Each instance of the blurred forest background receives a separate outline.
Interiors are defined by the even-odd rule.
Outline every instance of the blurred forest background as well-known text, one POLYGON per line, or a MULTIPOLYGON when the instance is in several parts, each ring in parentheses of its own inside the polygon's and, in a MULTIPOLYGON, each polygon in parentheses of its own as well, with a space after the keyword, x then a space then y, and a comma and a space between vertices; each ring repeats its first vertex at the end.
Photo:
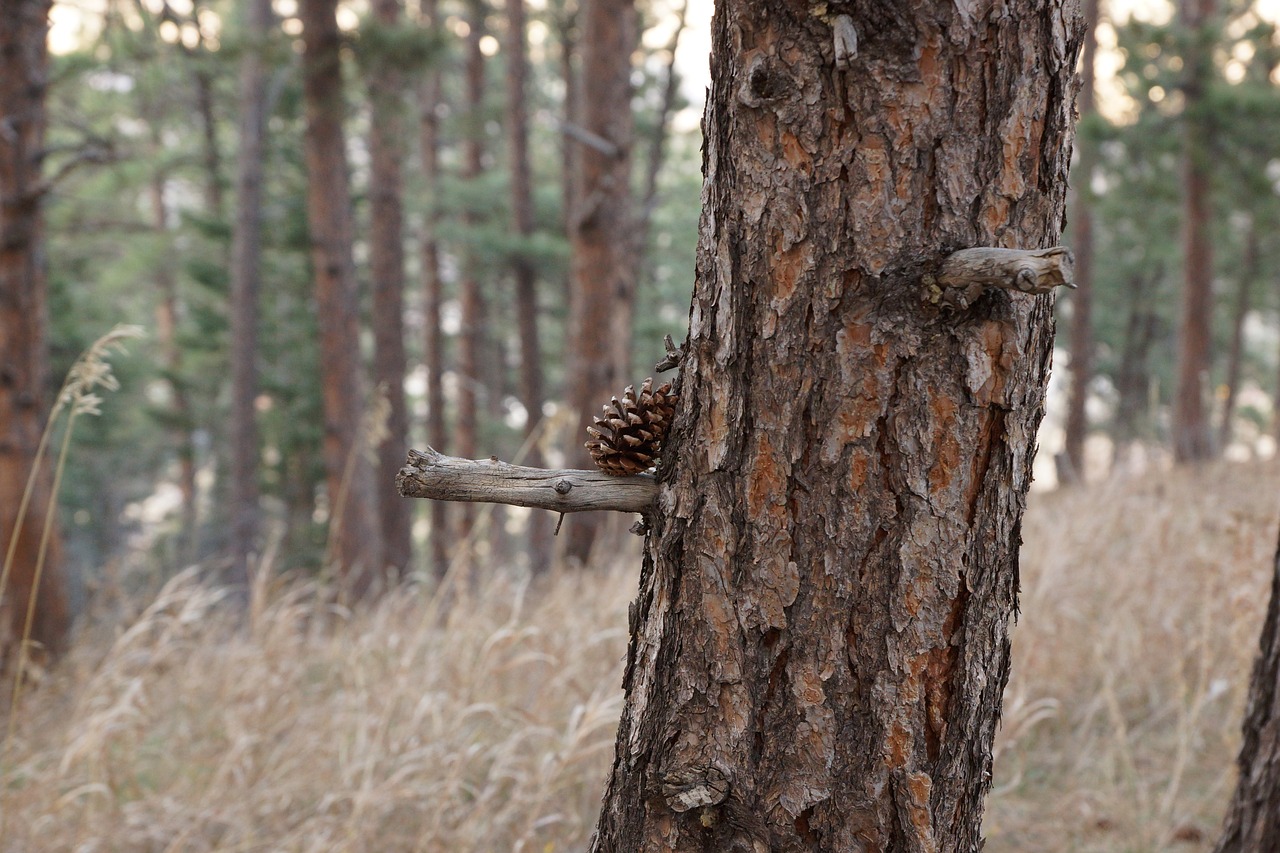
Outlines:
MULTIPOLYGON (((146 337, 109 356, 120 387, 76 426, 58 496, 62 561, 46 576, 92 617, 45 699, 68 713, 39 733, 20 727, 11 802, 37 829, 53 820, 71 843, 120 831, 159 850, 180 831, 192 850, 274 836, 283 849, 367 849, 566 849, 589 831, 620 705, 617 667, 639 546, 634 536, 572 516, 557 539, 543 514, 400 500, 391 481, 410 446, 544 466, 584 466, 582 418, 653 370, 665 334, 684 339, 700 210, 700 94, 706 74, 706 0, 532 0, 70 0, 53 5, 42 165, 49 400, 85 349, 119 322, 145 327, 146 337), (274 580, 335 574, 356 597, 403 578, 430 588, 450 569, 472 564, 496 570, 441 622, 401 597, 384 600, 332 636, 318 637, 307 598, 274 580), (250 588, 252 630, 236 635, 186 570, 250 588), (304 713, 299 696, 315 702, 312 741, 278 748, 264 732, 304 713), (526 609, 523 583, 550 571, 558 580, 526 609), (176 660, 203 662, 189 685, 165 674, 176 660), (573 561, 600 564, 594 576, 561 573, 573 561), (264 792, 249 814, 236 805, 256 785, 264 792), (114 801, 79 811, 105 785, 114 801), (439 813, 400 812, 430 799, 439 813)), ((1275 457, 1280 420, 1280 2, 1091 0, 1066 245, 1076 252, 1079 289, 1058 300, 1058 347, 1036 475, 1029 525, 1024 604, 993 807, 990 849, 1145 849, 1208 844, 1225 795, 1274 531, 1275 457), (1206 461, 1258 461, 1248 473, 1206 461), (1166 652, 1155 668, 1142 650, 1153 642, 1166 652), (1051 779, 1077 778, 1065 795, 1051 779)))

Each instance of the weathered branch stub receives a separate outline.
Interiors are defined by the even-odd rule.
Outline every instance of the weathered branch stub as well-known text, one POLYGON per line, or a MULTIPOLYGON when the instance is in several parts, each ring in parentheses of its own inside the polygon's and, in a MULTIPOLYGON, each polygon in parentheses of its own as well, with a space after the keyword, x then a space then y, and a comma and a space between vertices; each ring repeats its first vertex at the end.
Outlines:
POLYGON ((1041 250, 1028 250, 982 247, 960 250, 949 255, 941 264, 936 273, 925 277, 928 301, 963 310, 989 288, 999 288, 1030 294, 1046 294, 1060 286, 1074 288, 1073 256, 1069 249, 1060 246, 1041 250))
POLYGON ((653 475, 611 476, 599 471, 572 469, 546 469, 512 465, 496 460, 473 460, 446 456, 429 447, 424 451, 410 450, 405 465, 395 479, 400 496, 452 501, 497 503, 543 509, 561 513, 601 510, 625 512, 644 512, 651 506, 658 489, 653 475))

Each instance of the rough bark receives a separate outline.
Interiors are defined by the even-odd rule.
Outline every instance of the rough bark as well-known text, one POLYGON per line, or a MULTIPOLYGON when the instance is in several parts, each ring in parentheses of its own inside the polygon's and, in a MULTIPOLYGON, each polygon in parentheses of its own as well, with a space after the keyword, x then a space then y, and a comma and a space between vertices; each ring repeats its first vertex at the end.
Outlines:
POLYGON ((1237 763, 1239 772, 1237 786, 1226 815, 1223 832, 1215 848, 1216 853, 1251 853, 1280 850, 1280 548, 1274 562, 1270 601, 1261 633, 1259 653, 1254 665, 1243 724, 1243 739, 1237 763))
POLYGON ((24 635, 27 607, 34 590, 37 597, 30 639, 55 653, 64 648, 70 624, 57 530, 50 532, 51 546, 36 590, 37 558, 47 504, 52 499, 47 461, 35 456, 48 408, 46 279, 43 240, 41 168, 46 127, 45 102, 48 80, 47 32, 50 0, 15 0, 0 18, 0 142, 0 482, 0 546, 15 553, 0 591, 0 655, 24 635), (33 466, 39 467, 28 510, 20 527, 17 522, 24 489, 33 466))
POLYGON ((980 848, 980 816, 991 773, 991 748, 1009 663, 1008 625, 1016 607, 1019 528, 1052 346, 1051 297, 995 289, 958 312, 922 300, 923 273, 952 249, 976 245, 1052 247, 1062 227, 1080 30, 1074 3, 826 5, 828 18, 806 5, 724 0, 713 22, 712 87, 706 117, 704 208, 679 410, 669 437, 624 677, 626 699, 594 851, 972 851, 980 848), (837 34, 841 34, 847 69, 835 68, 837 34), (848 57, 849 31, 857 32, 858 55, 848 57))
POLYGON ((305 153, 308 173, 307 208, 320 335, 325 426, 324 451, 330 527, 330 559, 335 560, 344 591, 355 599, 367 594, 384 567, 381 531, 376 519, 371 467, 361 449, 360 421, 367 404, 362 381, 358 330, 359 316, 357 285, 352 257, 353 233, 343 127, 342 73, 340 63, 341 35, 336 22, 336 0, 302 0, 300 7, 304 39, 303 84, 306 113, 305 153))
MULTIPOLYGON (((506 117, 511 175, 511 204, 513 224, 517 237, 527 241, 534 235, 534 215, 531 171, 528 147, 528 111, 526 89, 528 66, 524 0, 506 0, 507 22, 506 45, 506 117)), ((514 299, 520 347, 520 399, 527 413, 525 439, 536 438, 542 427, 544 391, 538 322, 537 276, 533 261, 522 251, 513 255, 514 299)), ((533 572, 540 573, 549 568, 551 547, 550 519, 541 512, 530 516, 528 529, 530 566, 533 572)), ((525 459, 532 468, 542 466, 542 452, 535 439, 529 446, 525 459)))
MULTIPOLYGON (((1071 297, 1072 314, 1070 324, 1070 383, 1065 428, 1066 473, 1072 480, 1083 481, 1085 473, 1084 446, 1088 428, 1086 403, 1093 374, 1094 347, 1093 324, 1093 290, 1094 248, 1091 180, 1096 160, 1095 145, 1086 137, 1078 141, 1071 212, 1071 243, 1075 254, 1076 290, 1071 297)), ((1096 32, 1100 19, 1100 0, 1083 0, 1084 23, 1087 28, 1082 54, 1081 84, 1077 101, 1079 118, 1084 122, 1095 116, 1095 61, 1097 42, 1096 32)))
MULTIPOLYGON (((432 200, 424 217, 420 240, 424 314, 424 357, 427 376, 427 440, 433 447, 447 449, 447 435, 443 386, 444 353, 441 308, 443 297, 439 244, 437 236, 439 218, 438 207, 440 190, 439 141, 439 109, 441 105, 441 82, 439 69, 434 64, 428 68, 418 89, 420 157, 423 175, 432 200)), ((429 568, 436 577, 444 576, 448 564, 448 516, 445 503, 434 502, 430 507, 429 568)), ((423 0, 421 7, 425 25, 432 28, 439 27, 437 0, 423 0)))
MULTIPOLYGON (((404 386, 407 364, 404 335, 404 305, 405 267, 401 161, 405 157, 402 95, 404 83, 399 68, 374 56, 369 77, 371 116, 369 135, 370 165, 369 187, 370 207, 369 255, 372 280, 372 322, 374 342, 373 380, 386 396, 389 406, 386 439, 379 445, 376 489, 386 564, 402 575, 409 570, 411 558, 411 506, 397 496, 392 488, 408 443, 408 412, 404 386)), ((393 27, 400 23, 401 0, 374 0, 374 17, 382 26, 393 27)))
POLYGON ((1211 130, 1202 112, 1212 71, 1211 51, 1205 42, 1207 29, 1216 10, 1216 0, 1180 0, 1179 19, 1191 36, 1185 63, 1187 78, 1184 84, 1183 217, 1183 256, 1184 274, 1172 432, 1175 460, 1180 463, 1201 461, 1212 457, 1213 445, 1205 397, 1210 373, 1213 306, 1212 283, 1210 144, 1211 130))
POLYGON ((1244 349, 1244 325, 1251 307, 1251 297, 1259 272, 1259 241, 1256 223, 1251 222, 1247 233, 1243 264, 1237 286, 1232 314, 1231 338, 1229 346, 1225 381, 1226 391, 1218 432, 1218 447, 1220 451, 1226 448, 1232 439, 1233 423, 1241 378, 1244 349))
MULTIPOLYGON (((632 256, 633 243, 630 181, 633 126, 631 107, 631 55, 637 41, 634 0, 583 0, 580 7, 582 63, 579 118, 583 130, 605 144, 578 144, 574 157, 577 168, 576 196, 570 229, 571 263, 567 397, 579 424, 571 443, 573 464, 588 465, 584 447, 585 431, 596 411, 627 383, 635 283, 632 256)), ((586 561, 596 534, 598 519, 577 519, 568 529, 567 553, 572 559, 586 561)))
POLYGON ((252 0, 247 7, 245 26, 249 42, 241 60, 239 86, 239 140, 235 186, 236 211, 232 239, 230 317, 231 333, 231 398, 229 431, 230 455, 230 544, 232 563, 229 580, 234 585, 247 587, 249 562, 258 545, 259 488, 258 484, 259 444, 255 403, 258 392, 259 304, 261 273, 262 186, 265 142, 267 61, 264 55, 274 21, 270 0, 252 0))

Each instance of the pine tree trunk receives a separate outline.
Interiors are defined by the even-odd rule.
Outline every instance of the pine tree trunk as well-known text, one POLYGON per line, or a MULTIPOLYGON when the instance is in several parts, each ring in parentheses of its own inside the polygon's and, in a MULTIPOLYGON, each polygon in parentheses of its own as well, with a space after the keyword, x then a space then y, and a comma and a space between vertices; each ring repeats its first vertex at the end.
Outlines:
POLYGON ((1215 849, 1216 853, 1251 853, 1280 850, 1280 549, 1278 549, 1274 565, 1271 595, 1260 639, 1259 655, 1255 662, 1243 724, 1243 740, 1238 760, 1239 777, 1234 795, 1228 809, 1222 834, 1215 849))
MULTIPOLYGON (((370 223, 369 246, 373 301, 374 381, 386 395, 389 405, 388 436, 378 447, 376 491, 385 552, 385 564, 402 575, 409 570, 411 558, 411 504, 397 495, 394 483, 408 447, 408 413, 404 387, 407 364, 404 336, 404 303, 405 269, 401 161, 405 155, 401 73, 394 65, 375 56, 369 82, 371 117, 369 136, 370 162, 370 223)), ((374 14, 381 26, 394 27, 401 21, 400 0, 375 0, 374 14)))
POLYGON ((274 21, 270 0, 251 0, 247 7, 245 26, 250 42, 241 58, 239 89, 240 116, 236 182, 236 216, 232 239, 231 284, 231 399, 229 435, 231 466, 230 544, 232 561, 229 583, 247 588, 250 557, 258 546, 259 487, 258 472, 260 453, 255 404, 258 393, 259 299, 261 280, 262 189, 266 116, 266 49, 274 21))
POLYGON ((1184 86, 1183 217, 1184 273, 1176 386, 1172 428, 1175 460, 1181 464, 1211 458, 1213 450, 1209 418, 1205 399, 1210 369, 1213 307, 1212 288, 1213 271, 1210 228, 1211 196, 1209 129, 1201 113, 1212 71, 1212 59, 1205 33, 1216 11, 1215 0, 1179 0, 1180 23, 1189 31, 1190 43, 1186 63, 1188 78, 1184 86))
POLYGON ((972 851, 980 848, 980 820, 1009 660, 1009 621, 1016 609, 1019 531, 1052 346, 1051 298, 989 291, 968 308, 946 313, 928 302, 926 273, 953 249, 972 246, 1048 247, 1062 228, 1072 128, 1075 65, 1082 35, 1075 3, 1022 1, 1000 4, 843 4, 822 17, 805 5, 723 0, 713 22, 712 86, 705 118, 704 205, 680 400, 649 536, 624 679, 626 701, 594 851, 972 851), (845 71, 834 68, 833 45, 848 46, 855 31, 859 48, 845 71))
POLYGON ((1117 378, 1118 401, 1113 432, 1116 445, 1116 462, 1121 462, 1129 445, 1139 437, 1141 420, 1147 403, 1151 381, 1150 352, 1160 327, 1159 318, 1152 309, 1149 293, 1156 287, 1162 272, 1158 270, 1153 273, 1139 274, 1132 277, 1126 290, 1129 297, 1129 311, 1122 346, 1117 378))
MULTIPOLYGON (((582 56, 580 120, 594 144, 579 143, 574 157, 578 169, 575 206, 570 230, 571 264, 568 371, 566 380, 569 402, 577 416, 578 428, 573 436, 571 463, 579 467, 591 465, 584 447, 585 430, 601 407, 628 382, 634 292, 633 243, 630 180, 633 125, 631 106, 631 56, 636 44, 636 13, 632 0, 583 0, 581 6, 582 56)), ((587 559, 601 519, 574 517, 566 528, 568 556, 581 562, 587 559)))
MULTIPOLYGON (((528 70, 524 0, 506 0, 507 19, 506 48, 507 128, 510 160, 513 226, 518 237, 527 241, 534 235, 534 217, 531 170, 528 147, 528 111, 526 90, 528 70)), ((534 438, 524 462, 531 467, 541 467, 543 463, 541 449, 536 439, 542 428, 544 388, 538 325, 537 283, 535 265, 524 252, 518 252, 513 259, 514 297, 520 345, 520 399, 527 413, 525 436, 534 438)), ((533 573, 541 573, 550 566, 551 529, 549 516, 542 512, 532 512, 528 530, 530 566, 533 573)))
MULTIPOLYGON (((427 438, 431 446, 442 451, 448 449, 443 386, 444 353, 441 308, 443 294, 438 236, 439 213, 435 210, 440 194, 439 139, 439 110, 441 99, 440 71, 433 65, 426 73, 418 92, 420 123, 420 155, 423 173, 432 201, 423 221, 421 239, 424 317, 424 355, 427 377, 427 438)), ((447 503, 433 500, 430 504, 429 569, 438 579, 448 570, 448 520, 447 503)), ((440 25, 436 0, 422 0, 421 10, 426 27, 436 28, 440 25)))
MULTIPOLYGON (((1075 174, 1071 226, 1072 247, 1075 254, 1075 291, 1071 293, 1070 352, 1069 364, 1071 380, 1065 428, 1066 471, 1072 480, 1083 481, 1085 473, 1084 445, 1088 430, 1087 399, 1093 373, 1093 284, 1094 250, 1091 178, 1096 160, 1093 140, 1082 138, 1077 145, 1078 159, 1075 174)), ((1087 28, 1082 54, 1081 85, 1077 100, 1079 117, 1083 121, 1095 116, 1095 61, 1097 41, 1096 31, 1100 18, 1100 0, 1086 0, 1083 4, 1084 21, 1087 28)))
MULTIPOLYGON (((461 325, 459 333, 458 360, 459 383, 456 446, 459 454, 466 458, 475 458, 478 452, 479 398, 484 379, 485 304, 480 279, 478 254, 472 245, 463 249, 462 271, 459 286, 461 325)), ((483 108, 485 85, 485 57, 480 43, 485 33, 486 0, 469 0, 467 7, 468 29, 465 48, 465 96, 466 126, 461 178, 474 188, 484 169, 483 108)), ((467 541, 471 535, 476 515, 470 506, 462 506, 460 510, 459 541, 467 541)), ((477 215, 468 209, 463 216, 465 223, 473 228, 480 224, 477 215)))
POLYGON ((1227 389, 1218 430, 1218 447, 1220 451, 1225 449, 1232 439, 1232 430, 1241 377, 1244 354, 1244 325, 1251 307, 1252 290, 1259 273, 1259 241, 1256 223, 1251 222, 1247 231, 1243 265, 1237 285, 1237 290, 1232 315, 1232 329, 1225 384, 1227 389))
POLYGON ((50 531, 50 546, 36 590, 37 557, 46 509, 52 497, 47 461, 35 456, 50 401, 47 386, 47 313, 43 239, 41 169, 46 128, 45 101, 48 73, 47 35, 50 0, 14 0, 0 17, 0 140, 0 306, 0 454, 0 546, 15 553, 0 594, 0 655, 25 634, 27 606, 34 589, 37 601, 29 638, 53 653, 63 649, 71 626, 57 530, 50 531), (18 511, 32 466, 39 467, 27 514, 18 529, 18 511))
POLYGON ((357 284, 352 256, 353 240, 348 176, 342 124, 343 106, 340 55, 341 36, 336 21, 336 0, 302 0, 300 7, 304 38, 303 83, 307 122, 305 148, 308 176, 307 205, 320 334, 325 422, 324 452, 330 521, 330 558, 335 561, 346 593, 356 599, 367 594, 383 570, 383 546, 374 508, 376 504, 371 468, 361 447, 360 420, 368 404, 362 383, 357 284))

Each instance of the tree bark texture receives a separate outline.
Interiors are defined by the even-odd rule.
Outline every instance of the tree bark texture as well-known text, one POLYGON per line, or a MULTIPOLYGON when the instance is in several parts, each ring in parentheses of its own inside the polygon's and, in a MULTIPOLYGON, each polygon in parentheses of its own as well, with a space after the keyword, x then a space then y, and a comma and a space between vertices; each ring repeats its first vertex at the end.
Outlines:
POLYGON ((262 246, 262 188, 267 102, 267 64, 265 55, 274 19, 270 0, 252 0, 247 6, 245 26, 250 42, 241 59, 239 87, 239 140, 235 186, 236 212, 232 240, 230 317, 231 333, 231 400, 229 433, 231 478, 230 541, 232 561, 230 583, 247 587, 250 556, 258 546, 259 485, 258 472, 260 453, 255 404, 258 393, 259 308, 262 246))
POLYGON ((594 851, 971 851, 979 849, 982 802, 990 784, 993 740, 1009 664, 1008 626, 1017 604, 1019 530, 1051 353, 1051 297, 996 288, 958 311, 922 299, 923 276, 954 249, 983 245, 1031 249, 1053 247, 1062 227, 1072 128, 1075 67, 1082 34, 1075 5, 1056 2, 945 4, 788 4, 724 0, 713 20, 712 86, 705 121, 703 216, 679 407, 666 448, 624 678, 626 700, 594 851), (834 63, 840 33, 848 68, 834 63), (857 54, 848 58, 849 30, 857 33, 857 54))
POLYGON ((1175 461, 1185 463, 1211 458, 1213 445, 1205 396, 1210 374, 1213 308, 1212 287, 1213 270, 1210 225, 1212 211, 1209 138, 1212 131, 1202 111, 1212 73, 1211 47, 1206 43, 1208 27, 1216 10, 1215 0, 1179 0, 1179 16, 1190 37, 1185 66, 1188 77, 1184 86, 1183 215, 1183 285, 1178 343, 1177 382, 1174 401, 1172 427, 1175 461))
POLYGON ((367 593, 384 566, 380 526, 377 522, 371 467, 361 449, 360 421, 367 404, 362 381, 357 284, 352 256, 353 238, 348 176, 342 121, 344 116, 340 56, 341 35, 336 22, 336 0, 302 0, 300 7, 304 37, 303 82, 306 111, 305 154, 308 174, 307 207, 320 336, 325 424, 324 450, 330 521, 331 559, 335 559, 346 592, 357 599, 367 593))
MULTIPOLYGON (((577 428, 570 443, 572 465, 590 465, 585 449, 586 429, 601 406, 627 384, 635 283, 632 250, 631 148, 633 139, 631 56, 636 44, 636 13, 633 0, 581 0, 580 9, 582 65, 578 116, 584 130, 608 144, 602 145, 577 144, 574 160, 578 170, 570 231, 571 267, 567 396, 577 416, 577 428)), ((580 561, 587 560, 599 519, 576 519, 567 529, 567 554, 580 561)))
POLYGON ((1238 760, 1239 780, 1225 819, 1223 833, 1215 848, 1216 853, 1251 853, 1280 850, 1280 549, 1278 549, 1274 565, 1271 595, 1261 634, 1259 654, 1254 666, 1243 724, 1243 739, 1238 760))
MULTIPOLYGON (((0 17, 0 232, 0 548, 16 547, 15 557, 0 595, 0 651, 23 636, 28 603, 35 587, 38 551, 48 502, 52 499, 47 461, 35 456, 47 411, 47 320, 45 264, 43 245, 41 170, 46 126, 45 101, 48 82, 47 32, 50 0, 15 0, 0 17), (39 467, 28 510, 19 530, 17 521, 24 488, 34 465, 39 467)), ((54 653, 64 648, 70 623, 57 531, 54 530, 40 581, 30 638, 54 653)))
MULTIPOLYGON (((373 379, 386 395, 389 406, 386 439, 379 445, 376 488, 386 564, 401 575, 409 570, 411 558, 411 505, 396 495, 393 485, 408 444, 408 412, 404 386, 407 364, 404 335, 405 260, 401 162, 405 155, 402 94, 404 85, 400 71, 384 59, 374 57, 369 80, 371 119, 369 134, 370 166, 369 188, 370 204, 369 246, 373 304, 372 317, 374 344, 373 379)), ((375 0, 373 12, 380 25, 394 27, 401 21, 401 0, 375 0)))
MULTIPOLYGON (((525 0, 506 0, 507 19, 506 48, 506 117, 511 175, 511 204, 513 223, 517 237, 527 241, 534 235, 534 214, 531 170, 529 154, 528 105, 526 90, 528 71, 525 0)), ((544 389, 538 322, 537 278, 535 264, 522 250, 513 256, 514 297, 520 346, 520 399, 527 413, 525 437, 535 437, 542 428, 544 389)), ((543 514, 532 514, 528 529, 530 566, 536 574, 545 571, 550 566, 551 530, 548 517, 543 514)), ((531 467, 543 465, 540 445, 535 439, 529 446, 525 459, 531 467)))
MULTIPOLYGON (((1068 476, 1077 481, 1083 481, 1085 473, 1084 445, 1088 430, 1087 399, 1093 375, 1094 347, 1093 324, 1093 290, 1094 248, 1091 180, 1096 160, 1093 140, 1086 138, 1079 141, 1071 217, 1071 241, 1075 256, 1076 290, 1070 297, 1072 309, 1070 325, 1070 383, 1065 429, 1065 447, 1068 476)), ((1100 20, 1100 0, 1083 0, 1084 21, 1087 30, 1082 51, 1081 83, 1078 98, 1078 114, 1083 121, 1095 116, 1095 63, 1098 25, 1100 20)))
MULTIPOLYGON (((441 449, 448 448, 443 385, 444 348, 441 312, 443 290, 438 235, 439 215, 435 208, 440 192, 439 138, 441 95, 441 81, 439 69, 434 64, 428 68, 418 89, 420 158, 425 181, 434 203, 425 213, 420 238, 424 313, 424 358, 427 376, 427 415, 426 432, 429 445, 441 449)), ((448 517, 446 504, 433 501, 430 506, 429 567, 434 576, 442 577, 448 569, 448 517)), ((420 7, 426 27, 439 27, 437 0, 423 0, 420 7)))

